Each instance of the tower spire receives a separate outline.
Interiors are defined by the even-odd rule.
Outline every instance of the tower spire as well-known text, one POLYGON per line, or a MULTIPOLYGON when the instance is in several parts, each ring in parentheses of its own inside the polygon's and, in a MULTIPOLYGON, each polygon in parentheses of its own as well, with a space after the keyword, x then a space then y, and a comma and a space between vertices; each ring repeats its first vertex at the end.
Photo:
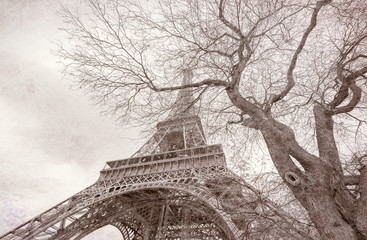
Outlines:
MULTIPOLYGON (((176 99, 166 120, 162 121, 157 124, 157 132, 132 156, 140 156, 148 154, 153 154, 168 151, 197 147, 206 145, 206 141, 204 131, 199 117, 197 108, 194 105, 195 101, 193 95, 193 89, 187 87, 179 90, 176 99)), ((183 72, 182 86, 186 86, 192 83, 193 73, 191 69, 185 69, 183 72)))
MULTIPOLYGON (((197 114, 197 110, 194 105, 193 89, 191 88, 184 88, 180 90, 179 91, 176 100, 172 106, 172 107, 167 119, 168 120, 176 119, 191 116, 196 116, 197 114)), ((192 70, 190 69, 186 69, 183 71, 183 75, 182 86, 186 86, 187 85, 192 84, 193 74, 192 70)))

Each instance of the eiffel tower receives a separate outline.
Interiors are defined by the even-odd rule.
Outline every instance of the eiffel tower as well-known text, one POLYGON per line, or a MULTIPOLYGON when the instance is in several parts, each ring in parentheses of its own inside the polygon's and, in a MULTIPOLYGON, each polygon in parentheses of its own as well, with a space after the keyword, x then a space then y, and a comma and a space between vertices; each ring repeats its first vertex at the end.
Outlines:
MULTIPOLYGON (((81 239, 96 230, 107 225, 111 225, 117 228, 122 234, 122 239, 225 239, 246 239, 247 232, 252 227, 245 213, 253 211, 246 203, 246 196, 243 192, 240 179, 228 169, 221 144, 207 145, 200 118, 196 114, 196 109, 193 105, 192 90, 187 88, 179 91, 176 101, 167 119, 158 123, 156 132, 133 156, 127 159, 108 161, 101 171, 98 180, 92 185, 74 195, 0 237, 1 240, 36 239, 81 239)), ((192 71, 184 70, 183 84, 189 84, 193 76, 192 71)))

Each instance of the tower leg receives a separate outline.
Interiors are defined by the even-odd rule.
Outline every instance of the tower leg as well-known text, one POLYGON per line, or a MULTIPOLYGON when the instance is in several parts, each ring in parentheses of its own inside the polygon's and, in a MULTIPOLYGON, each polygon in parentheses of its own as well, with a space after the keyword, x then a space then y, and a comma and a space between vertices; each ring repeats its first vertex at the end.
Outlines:
POLYGON ((165 238, 167 234, 167 228, 168 212, 168 206, 165 204, 164 203, 161 207, 160 211, 160 215, 159 216, 157 230, 158 228, 156 239, 163 240, 165 240, 165 238))
POLYGON ((181 235, 181 239, 184 240, 189 240, 190 238, 190 233, 189 235, 190 228, 189 230, 190 214, 190 210, 186 208, 183 208, 182 211, 182 225, 183 227, 181 235))
POLYGON ((151 232, 150 228, 147 227, 144 232, 143 240, 144 239, 145 240, 149 240, 150 232, 151 232))

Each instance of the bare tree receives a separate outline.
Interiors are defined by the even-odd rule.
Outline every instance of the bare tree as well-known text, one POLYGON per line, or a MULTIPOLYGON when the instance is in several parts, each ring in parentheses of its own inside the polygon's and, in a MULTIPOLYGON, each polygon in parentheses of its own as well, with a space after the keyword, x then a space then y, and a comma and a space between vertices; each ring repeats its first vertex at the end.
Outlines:
POLYGON ((65 65, 65 73, 73 77, 77 86, 83 89, 98 103, 120 120, 135 121, 150 119, 154 121, 165 116, 175 98, 175 91, 185 88, 193 90, 202 115, 214 129, 231 129, 238 133, 258 134, 268 150, 270 157, 280 176, 307 213, 322 239, 367 239, 367 186, 366 151, 367 69, 367 4, 362 0, 322 0, 316 1, 270 0, 197 0, 175 1, 171 0, 149 1, 105 1, 91 0, 77 11, 66 9, 61 13, 66 24, 63 30, 71 41, 59 46, 58 54, 65 65), (195 72, 194 82, 182 86, 178 77, 187 67, 195 72), (347 188, 351 181, 359 187, 355 189, 347 188), (351 178, 346 173, 360 174, 351 178))

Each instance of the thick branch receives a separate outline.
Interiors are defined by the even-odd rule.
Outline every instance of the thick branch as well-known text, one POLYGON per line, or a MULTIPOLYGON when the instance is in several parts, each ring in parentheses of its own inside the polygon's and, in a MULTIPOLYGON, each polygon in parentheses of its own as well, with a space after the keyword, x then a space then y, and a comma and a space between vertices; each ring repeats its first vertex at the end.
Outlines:
POLYGON ((352 111, 357 105, 360 102, 362 90, 354 83, 356 82, 351 82, 353 83, 349 84, 349 88, 352 92, 353 93, 353 97, 352 98, 348 104, 342 107, 334 109, 333 112, 334 116, 335 114, 346 113, 352 111))
POLYGON ((287 84, 285 88, 278 94, 273 98, 269 105, 270 106, 274 103, 284 98, 289 92, 293 87, 295 84, 294 78, 293 76, 293 72, 296 66, 298 56, 302 51, 305 45, 307 39, 312 30, 314 29, 317 23, 317 17, 320 10, 323 6, 328 4, 332 1, 330 0, 324 0, 322 1, 318 1, 312 15, 310 23, 308 27, 304 33, 298 46, 292 58, 288 69, 287 76, 287 84))
POLYGON ((157 92, 169 91, 173 91, 182 89, 187 88, 193 88, 202 86, 206 85, 207 86, 218 86, 227 87, 229 86, 227 82, 221 80, 207 79, 200 82, 190 84, 182 85, 183 86, 166 87, 160 88, 152 84, 153 85, 149 86, 151 89, 157 92))
POLYGON ((352 73, 345 77, 343 74, 343 66, 342 62, 339 62, 337 68, 337 76, 340 81, 342 81, 342 84, 339 89, 334 98, 328 105, 333 111, 334 114, 345 113, 350 111, 354 109, 355 107, 359 102, 361 95, 361 90, 357 85, 356 87, 355 81, 358 77, 363 76, 366 72, 367 74, 367 66, 357 71, 352 73), (335 108, 345 101, 349 95, 349 89, 352 91, 353 95, 352 99, 346 106, 336 109, 335 108))
POLYGON ((225 18, 223 13, 224 11, 224 0, 220 0, 219 7, 219 18, 222 22, 224 24, 234 32, 242 39, 244 38, 244 36, 238 27, 237 27, 225 18))
POLYGON ((275 134, 279 134, 285 146, 288 153, 289 154, 297 160, 305 169, 305 170, 309 170, 314 167, 318 165, 319 161, 319 160, 316 156, 311 154, 305 150, 305 149, 300 146, 295 137, 294 131, 288 126, 272 118, 271 117, 273 126, 275 128, 276 132, 273 133, 275 134))
POLYGON ((241 124, 244 126, 258 130, 259 130, 259 127, 257 123, 250 118, 246 118, 245 120, 244 118, 241 124))
POLYGON ((301 175, 299 169, 294 163, 291 159, 286 149, 286 147, 283 141, 281 134, 274 133, 274 130, 270 128, 264 127, 261 130, 261 132, 267 145, 271 158, 273 162, 279 173, 285 182, 286 182, 285 175, 287 172, 294 172, 297 174, 301 175))
POLYGON ((348 175, 344 176, 344 181, 345 185, 350 186, 354 185, 358 185, 359 183, 360 176, 358 175, 348 175))
POLYGON ((333 131, 334 123, 331 112, 320 105, 316 104, 314 107, 313 111, 315 119, 315 127, 317 143, 320 158, 326 161, 329 168, 328 173, 330 177, 330 187, 335 192, 333 197, 336 204, 338 210, 345 220, 349 223, 353 222, 354 215, 354 206, 353 208, 354 199, 348 189, 346 188, 343 175, 343 171, 333 131))
POLYGON ((339 174, 342 174, 342 168, 337 147, 335 141, 333 127, 334 129, 334 124, 331 113, 325 109, 321 105, 317 104, 313 107, 313 112, 315 120, 315 128, 319 154, 320 157, 326 160, 337 170, 339 174))
POLYGON ((232 76, 232 80, 231 87, 235 88, 237 90, 239 86, 241 75, 246 65, 252 54, 252 51, 248 40, 246 36, 244 36, 239 27, 236 26, 225 18, 224 15, 224 0, 221 0, 219 4, 219 18, 224 25, 226 26, 238 35, 240 39, 239 45, 237 51, 236 50, 238 57, 238 64, 234 66, 232 76), (247 53, 245 57, 243 53, 246 48, 247 53))

